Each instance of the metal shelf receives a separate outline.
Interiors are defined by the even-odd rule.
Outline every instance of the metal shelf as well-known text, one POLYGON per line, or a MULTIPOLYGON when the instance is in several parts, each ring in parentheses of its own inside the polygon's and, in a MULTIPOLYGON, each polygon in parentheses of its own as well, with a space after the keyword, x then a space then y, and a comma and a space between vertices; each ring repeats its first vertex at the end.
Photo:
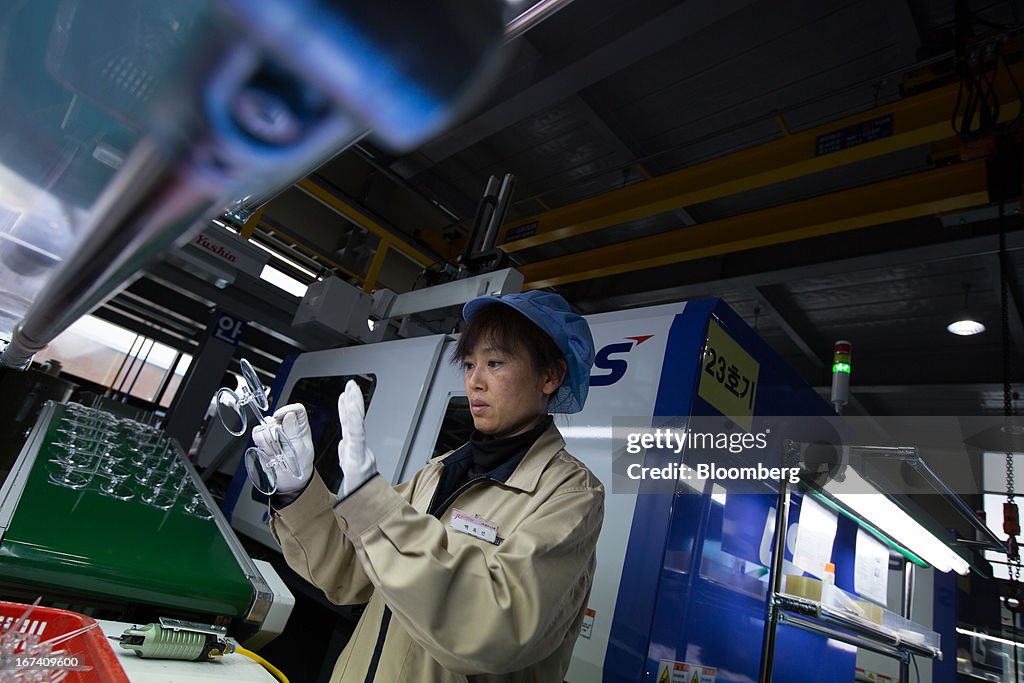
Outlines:
POLYGON ((914 655, 942 660, 941 649, 913 642, 894 630, 815 601, 786 594, 774 595, 777 616, 779 621, 846 642, 853 645, 902 659, 914 655), (809 617, 817 621, 811 621, 803 617, 809 617), (837 633, 836 628, 846 633, 837 633))
POLYGON ((772 683, 777 628, 780 623, 795 627, 897 659, 901 662, 901 682, 907 680, 907 666, 913 654, 941 660, 941 650, 922 644, 910 642, 895 631, 816 601, 784 594, 782 588, 782 568, 787 536, 791 490, 784 479, 779 485, 766 617, 759 677, 759 683, 772 683))

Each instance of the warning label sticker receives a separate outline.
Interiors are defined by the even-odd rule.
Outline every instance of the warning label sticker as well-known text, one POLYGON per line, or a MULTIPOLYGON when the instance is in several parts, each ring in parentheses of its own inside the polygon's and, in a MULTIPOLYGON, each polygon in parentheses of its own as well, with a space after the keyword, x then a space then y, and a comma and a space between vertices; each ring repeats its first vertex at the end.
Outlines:
POLYGON ((714 683, 717 676, 717 669, 696 664, 667 660, 661 660, 656 678, 656 683, 714 683))
POLYGON ((588 607, 585 611, 579 636, 587 639, 591 639, 596 616, 596 611, 588 607))

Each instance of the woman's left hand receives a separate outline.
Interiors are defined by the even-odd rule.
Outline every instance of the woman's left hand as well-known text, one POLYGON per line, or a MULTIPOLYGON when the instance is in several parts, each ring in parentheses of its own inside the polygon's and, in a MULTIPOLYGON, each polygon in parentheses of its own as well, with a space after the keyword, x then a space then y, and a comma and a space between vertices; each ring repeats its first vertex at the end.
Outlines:
POLYGON ((339 461, 343 474, 340 495, 346 497, 375 475, 377 471, 376 461, 366 442, 364 425, 365 411, 362 392, 354 380, 349 380, 338 400, 338 408, 343 437, 338 446, 339 461))

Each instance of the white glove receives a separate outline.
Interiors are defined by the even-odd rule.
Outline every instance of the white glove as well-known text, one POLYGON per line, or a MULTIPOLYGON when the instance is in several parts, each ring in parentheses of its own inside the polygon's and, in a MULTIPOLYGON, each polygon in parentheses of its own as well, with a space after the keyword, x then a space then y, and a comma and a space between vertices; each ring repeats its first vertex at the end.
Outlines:
POLYGON ((366 445, 364 424, 365 408, 361 390, 354 380, 350 380, 346 385, 344 392, 338 397, 338 409, 342 430, 342 438, 338 446, 339 461, 343 475, 340 494, 345 498, 377 473, 377 466, 374 456, 366 445))
POLYGON ((277 476, 277 493, 292 493, 302 490, 311 479, 314 467, 314 450, 306 410, 302 404, 295 403, 287 405, 275 411, 272 417, 266 420, 267 424, 256 426, 251 433, 255 445, 269 455, 276 453, 270 432, 273 426, 279 426, 292 443, 300 468, 298 475, 294 473, 281 461, 272 464, 277 476))

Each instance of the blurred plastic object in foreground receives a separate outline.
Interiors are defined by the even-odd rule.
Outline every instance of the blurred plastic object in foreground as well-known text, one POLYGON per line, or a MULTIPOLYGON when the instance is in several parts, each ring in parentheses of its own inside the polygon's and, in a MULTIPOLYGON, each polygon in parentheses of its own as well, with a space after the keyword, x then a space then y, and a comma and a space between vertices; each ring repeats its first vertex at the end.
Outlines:
POLYGON ((10 339, 0 363, 15 368, 26 368, 34 355, 72 322, 127 286, 142 268, 169 246, 185 241, 210 218, 230 210, 236 213, 251 209, 372 131, 379 143, 403 151, 436 134, 452 121, 498 69, 506 5, 502 0, 401 0, 384 4, 306 0, 179 0, 171 4, 132 0, 34 0, 0 5, 0 92, 6 105, 0 111, 0 338, 10 339))

